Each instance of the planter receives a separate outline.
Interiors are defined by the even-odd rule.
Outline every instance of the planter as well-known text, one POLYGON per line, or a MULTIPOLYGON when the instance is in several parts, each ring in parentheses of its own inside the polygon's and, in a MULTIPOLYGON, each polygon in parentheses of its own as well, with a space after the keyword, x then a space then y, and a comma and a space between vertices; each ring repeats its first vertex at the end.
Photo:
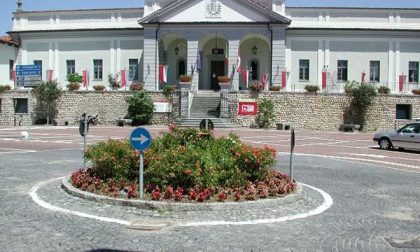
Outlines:
POLYGON ((190 85, 193 83, 191 81, 187 82, 178 81, 180 82, 178 83, 182 86, 183 85, 190 85))
POLYGON ((226 89, 230 86, 230 82, 218 82, 219 85, 221 89, 226 89))

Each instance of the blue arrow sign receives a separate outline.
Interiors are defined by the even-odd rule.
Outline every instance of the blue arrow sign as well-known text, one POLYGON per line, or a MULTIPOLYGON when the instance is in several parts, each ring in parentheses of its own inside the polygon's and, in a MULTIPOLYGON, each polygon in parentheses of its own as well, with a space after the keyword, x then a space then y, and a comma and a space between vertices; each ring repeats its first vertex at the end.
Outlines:
POLYGON ((150 145, 152 141, 152 137, 150 132, 147 129, 143 128, 140 127, 132 131, 131 135, 130 136, 130 141, 133 148, 137 150, 142 151, 146 150, 150 145))

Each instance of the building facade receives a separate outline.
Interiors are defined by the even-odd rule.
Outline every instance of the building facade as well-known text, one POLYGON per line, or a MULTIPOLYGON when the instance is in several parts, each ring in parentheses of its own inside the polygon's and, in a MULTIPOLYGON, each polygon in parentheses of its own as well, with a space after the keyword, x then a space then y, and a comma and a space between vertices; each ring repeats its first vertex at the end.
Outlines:
POLYGON ((18 52, 18 44, 12 41, 11 37, 7 36, 3 36, 5 37, 0 37, 0 56, 1 54, 0 61, 0 85, 8 85, 12 86, 14 85, 14 81, 13 70, 17 56, 18 52))
POLYGON ((389 87, 393 93, 407 93, 418 86, 420 53, 420 9, 340 8, 319 8, 287 7, 283 0, 262 1, 228 0, 198 0, 188 1, 152 0, 145 1, 144 8, 133 9, 91 9, 63 11, 18 11, 14 13, 13 28, 9 34, 21 45, 15 60, 17 64, 41 64, 43 69, 43 80, 47 78, 47 70, 53 70, 53 77, 65 86, 67 74, 80 73, 87 69, 89 75, 89 88, 97 84, 106 84, 108 74, 120 74, 124 69, 129 83, 144 82, 147 90, 159 90, 164 83, 177 85, 180 74, 192 75, 192 90, 218 90, 217 77, 223 75, 231 77, 231 90, 246 90, 250 80, 264 80, 269 85, 279 86, 286 91, 301 91, 305 85, 311 84, 332 92, 341 92, 346 81, 370 82, 389 87))

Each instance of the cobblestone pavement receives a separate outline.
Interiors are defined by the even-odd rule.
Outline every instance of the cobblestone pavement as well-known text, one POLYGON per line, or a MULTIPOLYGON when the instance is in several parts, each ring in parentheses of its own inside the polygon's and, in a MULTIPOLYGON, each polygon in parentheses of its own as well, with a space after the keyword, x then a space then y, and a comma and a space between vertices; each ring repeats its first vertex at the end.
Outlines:
MULTIPOLYGON (((68 144, 70 148, 65 148, 66 144, 28 143, 33 145, 13 145, 11 141, 0 141, 0 181, 0 251, 99 251, 107 249, 125 251, 420 251, 420 175, 417 171, 418 162, 411 161, 420 159, 420 154, 411 152, 380 152, 364 145, 360 152, 352 139, 364 136, 356 134, 343 136, 350 138, 347 143, 340 143, 349 146, 347 154, 378 155, 395 157, 398 165, 409 164, 414 168, 371 162, 363 160, 331 158, 332 153, 323 150, 326 146, 300 146, 299 152, 307 155, 296 155, 296 176, 298 181, 320 188, 332 196, 334 203, 331 208, 320 214, 302 219, 271 224, 251 225, 232 225, 185 227, 176 226, 156 233, 130 229, 123 225, 109 223, 46 210, 35 203, 28 194, 29 190, 40 182, 69 175, 75 169, 82 166, 80 144, 77 148, 72 144, 68 144)), ((92 203, 66 196, 56 198, 57 185, 49 184, 52 188, 44 187, 40 191, 41 197, 52 195, 49 199, 59 202, 60 207, 95 213, 91 208, 92 203)), ((96 214, 127 216, 125 212, 121 212, 110 206, 98 205, 96 214)), ((278 158, 278 169, 284 172, 288 172, 288 155, 280 154, 278 158)), ((267 143, 273 132, 266 131, 259 140, 243 134, 247 141, 259 141, 261 145, 267 143)), ((280 152, 286 151, 287 147, 278 146, 280 152)), ((342 150, 335 147, 334 156, 342 150)))

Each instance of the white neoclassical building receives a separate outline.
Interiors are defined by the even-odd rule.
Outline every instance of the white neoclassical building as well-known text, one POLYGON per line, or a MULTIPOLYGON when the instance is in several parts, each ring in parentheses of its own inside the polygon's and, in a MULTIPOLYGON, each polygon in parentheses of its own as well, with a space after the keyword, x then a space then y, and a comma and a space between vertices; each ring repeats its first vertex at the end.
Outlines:
POLYGON ((192 90, 218 90, 217 77, 223 75, 231 77, 230 90, 247 90, 247 80, 265 80, 268 86, 279 86, 286 91, 301 91, 306 84, 318 85, 327 91, 341 91, 345 82, 355 80, 375 83, 389 87, 393 93, 409 92, 413 87, 418 87, 420 54, 420 9, 293 7, 286 6, 283 0, 146 0, 143 8, 117 9, 95 9, 28 11, 19 9, 14 13, 13 28, 9 33, 20 46, 14 62, 21 65, 42 64, 43 79, 47 79, 47 70, 52 70, 54 79, 65 85, 67 74, 89 71, 89 88, 98 84, 107 84, 107 74, 119 74, 123 69, 127 74, 129 85, 133 82, 144 82, 147 90, 159 90, 164 83, 178 84, 180 75, 187 74, 192 76, 192 90))

